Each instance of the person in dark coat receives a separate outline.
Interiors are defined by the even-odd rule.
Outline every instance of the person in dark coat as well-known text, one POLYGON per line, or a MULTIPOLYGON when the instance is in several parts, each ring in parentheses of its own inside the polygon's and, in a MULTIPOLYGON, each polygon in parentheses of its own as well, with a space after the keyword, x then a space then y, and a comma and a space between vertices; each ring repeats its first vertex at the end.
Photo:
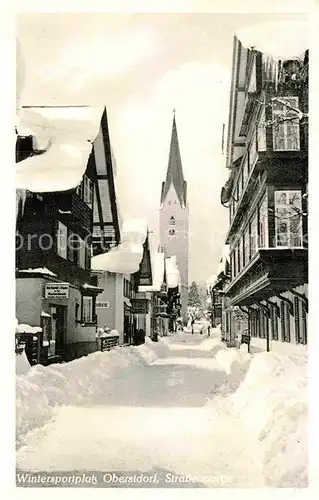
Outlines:
POLYGON ((145 331, 143 329, 139 329, 138 334, 139 345, 145 343, 145 331))

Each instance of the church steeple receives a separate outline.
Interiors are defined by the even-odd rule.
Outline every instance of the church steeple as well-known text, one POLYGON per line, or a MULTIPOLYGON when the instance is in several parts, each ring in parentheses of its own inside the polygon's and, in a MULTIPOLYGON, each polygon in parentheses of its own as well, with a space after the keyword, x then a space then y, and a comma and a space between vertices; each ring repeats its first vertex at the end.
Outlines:
POLYGON ((170 187, 172 183, 174 187, 179 200, 182 207, 186 207, 187 201, 187 184, 183 176, 183 172, 180 152, 177 131, 175 115, 175 109, 174 113, 170 148, 169 159, 166 178, 165 182, 162 183, 161 204, 163 204, 170 187))

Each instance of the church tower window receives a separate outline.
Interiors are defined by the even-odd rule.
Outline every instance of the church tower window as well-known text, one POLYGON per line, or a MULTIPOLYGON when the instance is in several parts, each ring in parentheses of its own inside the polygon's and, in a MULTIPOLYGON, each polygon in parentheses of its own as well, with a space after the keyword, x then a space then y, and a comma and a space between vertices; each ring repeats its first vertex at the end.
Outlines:
POLYGON ((173 215, 170 219, 170 224, 171 226, 175 226, 175 219, 173 215))

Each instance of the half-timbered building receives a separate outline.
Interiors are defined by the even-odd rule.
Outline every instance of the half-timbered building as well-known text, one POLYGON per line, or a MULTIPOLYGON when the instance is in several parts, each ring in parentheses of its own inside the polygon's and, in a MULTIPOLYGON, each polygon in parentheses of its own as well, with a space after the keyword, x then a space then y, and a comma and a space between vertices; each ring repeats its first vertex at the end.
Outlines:
MULTIPOLYGON (((221 203, 229 208, 229 226, 226 241, 230 246, 230 281, 225 290, 231 306, 240 306, 247 316, 250 336, 264 339, 266 349, 271 349, 271 340, 307 344, 307 325, 308 303, 307 295, 308 265, 307 191, 308 179, 308 51, 302 57, 291 60, 275 60, 255 50, 244 48, 236 36, 234 41, 227 151, 227 166, 230 171, 229 179, 222 190, 221 203)), ((234 322, 230 322, 231 335, 236 336, 234 322)))

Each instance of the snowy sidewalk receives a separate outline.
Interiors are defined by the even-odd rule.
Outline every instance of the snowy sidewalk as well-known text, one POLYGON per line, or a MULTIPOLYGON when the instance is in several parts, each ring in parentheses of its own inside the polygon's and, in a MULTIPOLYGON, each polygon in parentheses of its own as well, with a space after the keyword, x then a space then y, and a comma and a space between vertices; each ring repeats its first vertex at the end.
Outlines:
POLYGON ((167 474, 198 476, 197 486, 218 487, 259 487, 263 485, 261 466, 262 460, 258 453, 258 447, 245 428, 241 426, 228 407, 223 409, 218 399, 208 407, 204 406, 208 398, 213 398, 216 385, 222 385, 226 378, 225 373, 216 371, 216 364, 211 351, 203 348, 205 340, 196 335, 197 339, 185 349, 185 337, 182 333, 178 339, 169 338, 166 343, 171 346, 170 355, 159 359, 151 364, 138 365, 125 369, 112 379, 113 383, 105 386, 105 401, 97 405, 57 407, 55 420, 30 433, 26 444, 17 451, 17 466, 19 470, 38 471, 102 471, 124 473, 158 473, 158 487, 173 487, 167 480, 167 474), (187 351, 191 354, 188 358, 187 351))

